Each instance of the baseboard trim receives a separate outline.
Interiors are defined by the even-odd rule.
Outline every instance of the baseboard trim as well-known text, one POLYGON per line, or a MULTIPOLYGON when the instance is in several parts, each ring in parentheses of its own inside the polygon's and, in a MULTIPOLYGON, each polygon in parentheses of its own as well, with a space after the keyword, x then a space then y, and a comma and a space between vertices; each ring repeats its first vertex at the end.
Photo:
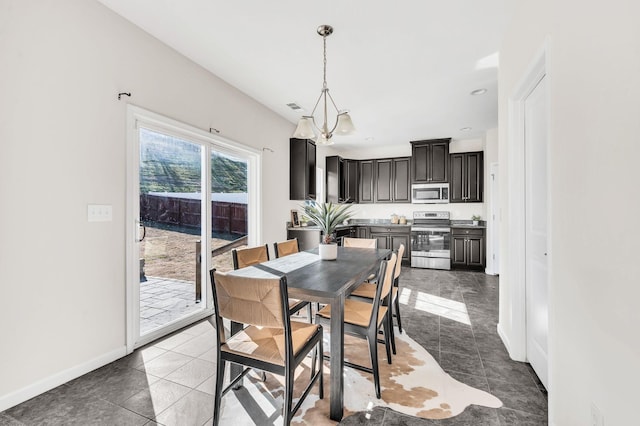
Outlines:
POLYGON ((116 360, 126 355, 126 345, 104 354, 79 365, 67 369, 10 393, 0 397, 0 412, 10 408, 52 389, 71 380, 76 378, 116 360))
POLYGON ((500 323, 498 323, 497 326, 497 332, 509 354, 511 354, 510 344, 509 340, 500 323))

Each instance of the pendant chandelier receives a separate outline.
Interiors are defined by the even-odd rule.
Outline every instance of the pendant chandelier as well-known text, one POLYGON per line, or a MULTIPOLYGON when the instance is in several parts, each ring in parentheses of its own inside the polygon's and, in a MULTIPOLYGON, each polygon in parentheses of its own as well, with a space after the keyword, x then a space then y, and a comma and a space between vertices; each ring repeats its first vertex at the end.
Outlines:
POLYGON ((332 145, 333 141, 331 139, 334 134, 341 135, 349 135, 355 133, 355 128, 349 115, 347 110, 339 110, 329 92, 326 79, 326 68, 327 64, 326 45, 326 38, 333 33, 333 28, 328 25, 321 25, 317 30, 318 34, 323 37, 324 55, 324 62, 323 85, 320 95, 310 115, 301 117, 293 135, 294 138, 305 139, 312 139, 321 145, 332 145), (335 123, 329 131, 328 114, 329 100, 335 111, 336 115, 335 123), (316 110, 321 103, 322 100, 323 118, 322 126, 318 126, 314 115, 316 110), (316 129, 320 133, 319 137, 316 133, 316 129))

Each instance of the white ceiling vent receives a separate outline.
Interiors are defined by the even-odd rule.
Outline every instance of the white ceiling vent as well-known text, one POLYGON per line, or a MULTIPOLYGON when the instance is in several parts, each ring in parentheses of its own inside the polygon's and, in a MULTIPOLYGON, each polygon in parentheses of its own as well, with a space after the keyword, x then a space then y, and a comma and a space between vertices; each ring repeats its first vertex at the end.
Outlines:
POLYGON ((295 111, 303 109, 301 107, 294 102, 290 102, 292 103, 287 103, 286 105, 291 108, 291 109, 295 111))

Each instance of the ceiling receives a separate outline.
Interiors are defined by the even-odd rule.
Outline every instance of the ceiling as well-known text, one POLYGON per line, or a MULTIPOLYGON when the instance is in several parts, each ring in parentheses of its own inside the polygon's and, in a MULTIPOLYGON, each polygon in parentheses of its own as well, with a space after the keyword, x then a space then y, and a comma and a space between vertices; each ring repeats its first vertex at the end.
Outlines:
POLYGON ((386 1, 378 0, 327 0, 320 2, 293 0, 266 1, 262 0, 98 0, 103 4, 160 40, 293 123, 303 114, 291 110, 286 104, 294 101, 308 113, 312 110, 322 88, 322 38, 315 32, 319 25, 328 24, 334 27, 334 32, 327 40, 327 83, 338 108, 349 110, 357 130, 354 136, 335 136, 335 147, 354 148, 403 143, 413 140, 448 137, 466 139, 483 137, 486 130, 497 126, 497 79, 498 51, 508 15, 507 0, 453 0, 449 1, 417 0, 386 1), (480 88, 488 89, 485 95, 473 96, 469 93, 480 88))

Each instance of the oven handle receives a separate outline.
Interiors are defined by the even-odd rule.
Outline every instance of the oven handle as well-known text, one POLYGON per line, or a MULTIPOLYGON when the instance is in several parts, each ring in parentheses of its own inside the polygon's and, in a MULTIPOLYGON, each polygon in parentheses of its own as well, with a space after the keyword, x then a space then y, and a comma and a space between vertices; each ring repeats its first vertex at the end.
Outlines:
POLYGON ((440 227, 436 228, 418 227, 412 227, 410 232, 450 232, 450 228, 446 228, 440 227))

